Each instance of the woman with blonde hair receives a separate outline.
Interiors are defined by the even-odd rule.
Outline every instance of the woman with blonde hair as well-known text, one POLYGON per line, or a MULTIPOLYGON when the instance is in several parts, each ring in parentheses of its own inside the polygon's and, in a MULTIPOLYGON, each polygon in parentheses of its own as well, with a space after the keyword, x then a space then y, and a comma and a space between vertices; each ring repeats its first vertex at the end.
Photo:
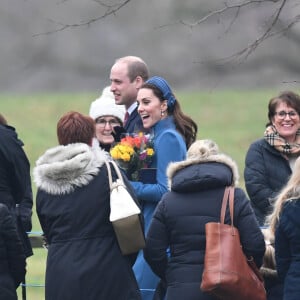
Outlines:
POLYGON ((273 211, 269 218, 270 228, 271 232, 275 235, 275 258, 277 266, 278 275, 284 284, 284 295, 283 299, 293 300, 300 299, 300 218, 299 220, 300 210, 300 159, 298 158, 295 163, 294 170, 288 182, 281 191, 276 199, 273 211))
POLYGON ((276 263, 275 259, 274 236, 269 227, 265 227, 267 228, 262 228, 262 232, 264 236, 266 249, 263 259, 263 263, 260 269, 260 273, 261 273, 264 279, 265 287, 267 294, 267 300, 281 300, 283 297, 283 283, 279 280, 277 272, 276 263))
MULTIPOLYGON (((170 191, 164 194, 154 213, 146 239, 146 246, 144 250, 144 256, 154 272, 161 278, 166 287, 166 293, 165 300, 212 300, 217 298, 201 291, 200 287, 204 265, 206 241, 205 226, 208 222, 219 222, 222 202, 225 188, 229 186, 235 187, 234 200, 234 223, 239 231, 243 251, 248 257, 252 256, 257 266, 260 267, 265 250, 265 245, 263 236, 249 201, 244 191, 237 187, 239 175, 236 162, 229 156, 219 151, 219 146, 212 140, 198 140, 190 146, 185 160, 170 163, 166 171, 170 191), (166 253, 169 248, 171 253, 166 253)), ((225 223, 230 225, 230 215, 227 209, 225 223)))

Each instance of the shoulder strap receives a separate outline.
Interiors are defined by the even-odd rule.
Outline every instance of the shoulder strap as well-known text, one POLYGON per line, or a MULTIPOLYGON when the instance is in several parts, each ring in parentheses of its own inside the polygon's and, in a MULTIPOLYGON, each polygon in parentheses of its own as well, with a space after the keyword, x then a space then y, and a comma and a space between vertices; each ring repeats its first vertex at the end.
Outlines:
POLYGON ((229 188, 228 185, 225 189, 223 197, 221 211, 220 221, 223 225, 224 224, 226 208, 227 207, 229 192, 229 188))
POLYGON ((111 163, 113 166, 117 175, 119 180, 124 184, 122 174, 121 176, 121 172, 119 168, 115 162, 116 161, 111 161, 111 163))
POLYGON ((230 213, 231 221, 231 225, 234 226, 233 222, 234 210, 234 192, 235 190, 233 186, 230 186, 229 189, 230 189, 229 192, 229 203, 230 213))
POLYGON ((225 189, 222 203, 220 221, 223 225, 224 224, 225 218, 226 209, 228 201, 229 199, 229 208, 230 212, 231 224, 233 226, 234 207, 234 187, 230 186, 227 186, 225 189))
POLYGON ((111 170, 109 162, 105 161, 105 162, 107 169, 109 184, 111 190, 112 188, 112 179, 111 170))
POLYGON ((112 164, 116 173, 118 178, 116 179, 119 179, 124 186, 123 178, 120 171, 118 167, 114 161, 110 161, 110 162, 105 161, 106 167, 107 167, 108 177, 110 188, 111 189, 112 189, 112 185, 113 181, 112 178, 112 174, 110 164, 112 164))

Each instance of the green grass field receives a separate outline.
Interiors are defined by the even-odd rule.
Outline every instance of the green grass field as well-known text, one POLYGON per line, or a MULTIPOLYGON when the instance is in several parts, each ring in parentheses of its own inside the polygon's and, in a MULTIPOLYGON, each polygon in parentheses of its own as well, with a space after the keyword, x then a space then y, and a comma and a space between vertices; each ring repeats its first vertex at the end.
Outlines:
MULTIPOLYGON (((237 161, 240 173, 240 186, 244 188, 243 174, 245 154, 250 144, 256 139, 262 137, 264 128, 267 121, 267 104, 270 98, 276 95, 279 91, 212 91, 214 92, 176 93, 184 112, 192 117, 197 123, 199 128, 198 139, 211 139, 217 142, 221 150, 237 161)), ((73 110, 88 114, 90 103, 99 95, 87 94, 66 95, 54 94, 44 95, 0 95, 0 111, 7 119, 10 125, 16 128, 20 138, 24 141, 26 152, 33 168, 38 157, 48 148, 57 145, 56 134, 56 124, 58 120, 65 112, 73 110)), ((46 258, 46 249, 34 249, 34 256, 28 259, 27 283, 43 284, 46 258)), ((27 287, 27 300, 44 300, 44 287, 27 287)), ((33 216, 33 231, 40 231, 40 227, 34 209, 33 216)), ((36 189, 33 182, 33 191, 35 196, 36 189)), ((20 287, 17 292, 20 294, 20 287)))

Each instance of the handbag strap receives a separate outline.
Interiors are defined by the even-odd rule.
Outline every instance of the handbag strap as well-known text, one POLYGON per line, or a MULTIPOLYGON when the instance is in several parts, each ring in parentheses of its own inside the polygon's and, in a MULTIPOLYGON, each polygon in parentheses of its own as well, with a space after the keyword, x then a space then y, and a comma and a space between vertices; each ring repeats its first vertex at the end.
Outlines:
POLYGON ((227 186, 225 189, 223 197, 221 211, 220 221, 223 225, 224 224, 225 218, 226 209, 228 201, 229 199, 229 206, 231 222, 231 226, 233 226, 234 207, 234 187, 231 186, 227 186))
POLYGON ((113 181, 112 178, 112 174, 110 164, 112 164, 116 173, 118 177, 117 179, 119 179, 124 186, 123 178, 120 171, 118 167, 114 161, 110 161, 110 162, 105 161, 106 167, 107 167, 108 177, 110 188, 111 189, 112 189, 112 185, 113 181))
POLYGON ((235 187, 231 186, 229 188, 229 204, 230 214, 232 228, 234 226, 233 222, 234 210, 234 188, 235 187))
POLYGON ((225 216, 226 209, 228 200, 229 193, 229 189, 228 185, 225 189, 223 197, 221 211, 220 221, 223 225, 224 224, 225 216))

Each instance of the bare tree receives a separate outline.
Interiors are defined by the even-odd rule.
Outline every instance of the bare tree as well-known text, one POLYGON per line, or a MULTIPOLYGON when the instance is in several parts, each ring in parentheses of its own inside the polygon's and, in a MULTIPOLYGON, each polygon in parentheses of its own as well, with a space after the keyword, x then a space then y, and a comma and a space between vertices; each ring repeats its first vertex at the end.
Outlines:
MULTIPOLYGON (((184 20, 180 20, 175 23, 181 24, 190 28, 194 28, 200 26, 211 19, 218 18, 216 19, 226 18, 230 18, 228 27, 224 29, 224 34, 226 34, 234 24, 243 12, 243 11, 251 8, 258 11, 263 6, 268 6, 272 12, 269 18, 265 21, 265 25, 262 33, 254 40, 249 42, 247 46, 239 50, 228 57, 222 59, 222 60, 245 59, 257 49, 263 42, 272 37, 287 34, 292 27, 300 21, 300 15, 292 16, 286 20, 282 21, 281 17, 285 8, 290 4, 295 5, 299 5, 297 1, 289 0, 248 0, 244 1, 227 1, 219 8, 211 11, 192 23, 184 20), (232 12, 234 14, 227 14, 232 12)), ((169 24, 167 25, 162 25, 161 27, 173 25, 169 24)))
MULTIPOLYGON (((96 22, 98 22, 102 20, 111 15, 114 15, 131 1, 132 0, 122 0, 121 2, 111 3, 107 3, 103 1, 97 0, 91 0, 94 2, 100 5, 102 9, 101 10, 105 9, 105 12, 96 17, 83 21, 77 23, 77 22, 69 24, 65 24, 51 19, 48 20, 50 21, 56 25, 58 25, 56 29, 45 32, 35 34, 32 36, 37 36, 47 34, 51 34, 68 29, 73 28, 87 26, 89 26, 96 22)), ((65 3, 69 0, 62 0, 61 3, 65 3)))
POLYGON ((133 0, 59 0, 42 2, 38 0, 22 1, 18 7, 13 6, 9 0, 5 0, 6 4, 1 12, 1 34, 10 42, 3 42, 1 62, 6 70, 1 76, 2 87, 7 90, 16 88, 14 81, 18 82, 21 90, 36 88, 65 89, 69 85, 71 89, 90 88, 107 83, 107 73, 113 60, 120 55, 132 53, 142 56, 151 67, 152 72, 167 77, 180 88, 206 88, 213 84, 219 88, 229 86, 259 87, 280 85, 284 82, 292 82, 298 75, 298 51, 300 43, 299 21, 300 5, 298 0, 165 0, 153 0, 149 1, 133 0))
MULTIPOLYGON (((258 12, 261 8, 266 7, 271 11, 270 15, 264 22, 264 27, 261 34, 257 36, 254 40, 249 41, 245 47, 236 51, 229 56, 221 58, 221 61, 244 60, 256 50, 263 42, 272 37, 286 34, 291 30, 294 25, 298 23, 300 19, 300 15, 296 15, 283 19, 281 18, 284 12, 284 10, 288 5, 293 6, 299 5, 297 0, 246 0, 242 1, 228 0, 225 2, 220 4, 218 8, 210 10, 194 22, 190 22, 183 19, 180 19, 172 23, 159 25, 155 28, 163 28, 167 26, 172 26, 180 24, 188 27, 192 29, 198 27, 211 20, 218 22, 222 19, 227 19, 228 23, 227 27, 223 29, 225 34, 229 32, 239 18, 242 18, 243 13, 247 10, 252 10, 258 12)), ((101 15, 83 21, 66 24, 52 20, 51 21, 56 25, 56 29, 46 32, 38 33, 33 36, 35 36, 54 33, 68 29, 85 26, 89 26, 106 18, 111 15, 115 15, 133 0, 121 0, 120 2, 112 1, 91 0, 100 6, 101 15)), ((69 0, 62 0, 61 3, 67 2, 69 0)))

